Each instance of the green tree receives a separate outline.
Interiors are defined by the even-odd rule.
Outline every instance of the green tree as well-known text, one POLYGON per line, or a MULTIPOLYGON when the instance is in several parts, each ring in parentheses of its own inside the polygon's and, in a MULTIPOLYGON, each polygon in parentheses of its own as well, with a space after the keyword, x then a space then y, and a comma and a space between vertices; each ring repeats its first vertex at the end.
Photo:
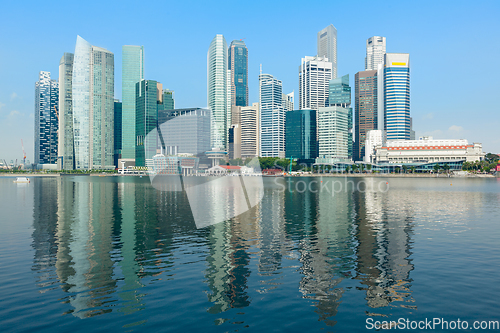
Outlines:
POLYGON ((372 165, 371 164, 367 164, 366 167, 368 171, 371 171, 372 167, 372 165))
POLYGON ((403 172, 406 173, 407 173, 408 167, 405 165, 403 165, 402 168, 403 168, 403 172))
POLYGON ((356 173, 358 169, 358 166, 355 164, 353 164, 351 168, 352 168, 353 173, 356 173))
POLYGON ((412 175, 414 172, 415 174, 416 167, 414 166, 412 166, 410 167, 412 175))
POLYGON ((364 164, 360 164, 360 172, 363 173, 364 172, 364 168, 365 168, 364 164))
POLYGON ((434 165, 433 169, 435 173, 438 173, 440 168, 439 164, 437 163, 435 164, 434 165))
POLYGON ((346 165, 345 170, 346 173, 349 173, 350 171, 350 166, 348 165, 346 165))

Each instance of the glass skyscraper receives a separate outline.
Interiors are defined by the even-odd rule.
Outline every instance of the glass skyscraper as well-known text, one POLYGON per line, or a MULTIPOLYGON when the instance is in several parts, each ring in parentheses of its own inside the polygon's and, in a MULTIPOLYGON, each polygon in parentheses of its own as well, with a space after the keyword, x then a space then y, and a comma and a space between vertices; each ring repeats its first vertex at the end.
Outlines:
POLYGON ((385 65, 383 69, 384 77, 384 98, 385 120, 385 128, 387 135, 387 140, 401 139, 405 140, 409 140, 411 127, 410 120, 410 77, 409 54, 405 53, 385 53, 385 65))
POLYGON ((64 53, 60 60, 59 69, 59 126, 58 169, 63 170, 70 170, 74 169, 74 153, 73 122, 72 99, 72 85, 73 65, 74 55, 71 53, 64 53))
POLYGON ((318 156, 316 118, 316 110, 295 110, 286 112, 286 130, 285 134, 286 142, 286 158, 291 158, 298 159, 298 163, 305 163, 309 164, 313 163, 318 156))
POLYGON ((228 124, 230 121, 230 90, 229 86, 230 78, 228 78, 228 50, 226 41, 222 34, 218 34, 213 39, 209 47, 207 58, 207 104, 212 113, 211 122, 212 120, 211 131, 211 147, 225 149, 227 144, 228 136, 228 124))
POLYGON ((58 155, 58 129, 59 127, 57 110, 59 94, 59 87, 58 82, 50 79, 50 72, 40 71, 38 80, 35 85, 35 130, 35 164, 56 164, 58 155))
POLYGON ((231 106, 248 106, 248 50, 243 40, 233 40, 230 45, 228 52, 228 63, 231 76, 231 106))
POLYGON ((151 80, 142 80, 136 84, 136 98, 135 96, 136 106, 135 108, 136 112, 136 140, 135 165, 144 167, 146 159, 150 159, 156 154, 157 142, 157 137, 152 135, 148 136, 151 131, 157 128, 158 120, 158 106, 159 102, 158 98, 162 92, 161 85, 157 81, 151 80))
POLYGON ((174 95, 174 91, 166 89, 164 90, 163 91, 163 109, 166 110, 170 110, 175 109, 175 102, 174 95))
POLYGON ((329 95, 328 102, 329 106, 335 106, 345 108, 348 114, 347 138, 348 148, 348 156, 351 160, 353 157, 353 112, 351 106, 351 88, 349 85, 349 76, 348 74, 338 78, 330 80, 329 85, 329 95))
POLYGON ((113 160, 114 150, 114 54, 102 48, 93 46, 78 35, 74 54, 72 88, 73 123, 74 137, 75 163, 76 169, 105 169, 114 168, 113 160))
POLYGON ((122 104, 119 100, 115 100, 114 103, 114 151, 115 149, 114 158, 114 165, 117 167, 122 167, 118 164, 118 160, 121 156, 122 142, 122 104))
POLYGON ((279 157, 283 158, 285 154, 285 112, 282 103, 282 81, 275 79, 271 74, 259 74, 259 96, 260 118, 261 129, 260 138, 260 157, 279 157))
POLYGON ((122 48, 122 130, 122 146, 121 157, 125 159, 135 159, 135 148, 136 144, 135 140, 136 136, 135 129, 136 111, 135 109, 136 105, 135 101, 136 93, 136 83, 144 79, 144 46, 124 45, 122 48))

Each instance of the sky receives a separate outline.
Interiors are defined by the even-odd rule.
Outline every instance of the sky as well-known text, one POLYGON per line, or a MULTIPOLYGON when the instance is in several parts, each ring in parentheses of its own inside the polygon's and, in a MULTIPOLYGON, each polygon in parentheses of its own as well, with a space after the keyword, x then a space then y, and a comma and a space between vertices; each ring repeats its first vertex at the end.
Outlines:
POLYGON ((21 139, 29 161, 34 162, 34 91, 39 71, 49 71, 57 80, 59 61, 64 52, 74 52, 77 34, 93 45, 108 49, 115 54, 115 98, 121 99, 121 45, 143 45, 145 50, 145 79, 158 80, 166 88, 174 90, 176 107, 207 107, 207 50, 215 34, 223 34, 228 44, 235 39, 244 39, 249 51, 249 103, 257 102, 259 67, 283 82, 283 93, 298 92, 298 69, 302 57, 317 55, 317 32, 333 23, 338 33, 337 45, 338 76, 349 74, 353 94, 355 73, 364 70, 366 39, 372 36, 384 36, 387 40, 387 52, 410 53, 410 110, 416 137, 430 135, 437 139, 466 139, 470 142, 482 142, 484 152, 500 153, 500 105, 497 101, 500 95, 499 65, 500 45, 496 39, 500 30, 500 1, 357 1, 186 1, 81 1, 77 2, 65 1, 4 1, 0 6, 0 78, 0 153, 0 159, 22 161, 21 139))

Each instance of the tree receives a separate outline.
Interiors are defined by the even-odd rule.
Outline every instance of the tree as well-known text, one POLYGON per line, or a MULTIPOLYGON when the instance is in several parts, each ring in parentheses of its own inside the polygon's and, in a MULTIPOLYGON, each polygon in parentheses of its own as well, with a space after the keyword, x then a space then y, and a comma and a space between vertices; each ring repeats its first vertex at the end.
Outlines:
POLYGON ((437 163, 435 164, 434 165, 433 169, 435 173, 438 173, 440 168, 439 164, 437 163))
POLYGON ((415 174, 416 167, 414 166, 412 166, 410 167, 412 175, 414 172, 415 174))
POLYGON ((364 166, 362 163, 360 166, 360 172, 363 173, 364 171, 364 166))
POLYGON ((446 162, 442 167, 444 171, 446 171, 447 174, 448 172, 450 168, 450 167, 446 162))
POLYGON ((349 165, 346 165, 345 169, 346 173, 349 173, 350 169, 349 165))
POLYGON ((353 164, 351 168, 352 168, 353 173, 356 173, 357 169, 358 171, 358 166, 355 164, 353 164))
POLYGON ((368 171, 371 171, 372 167, 372 165, 371 164, 367 164, 366 167, 368 171))
POLYGON ((402 166, 404 173, 407 173, 408 167, 405 165, 402 166))

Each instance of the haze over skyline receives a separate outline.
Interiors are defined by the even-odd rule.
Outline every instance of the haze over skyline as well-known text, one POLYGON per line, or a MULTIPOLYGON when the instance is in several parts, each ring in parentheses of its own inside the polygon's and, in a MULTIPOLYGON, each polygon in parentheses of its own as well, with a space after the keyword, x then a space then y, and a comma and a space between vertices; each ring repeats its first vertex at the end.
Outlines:
POLYGON ((410 53, 411 115, 416 136, 430 135, 437 139, 466 139, 470 142, 482 142, 484 152, 500 153, 500 138, 497 134, 500 125, 499 108, 495 98, 500 90, 500 84, 496 78, 496 57, 500 50, 499 44, 491 40, 491 36, 500 29, 500 3, 496 1, 462 2, 441 2, 421 1, 417 3, 384 2, 328 3, 317 1, 307 3, 255 1, 250 4, 225 1, 214 3, 203 2, 157 3, 141 7, 134 2, 104 3, 96 7, 93 2, 79 3, 58 2, 44 3, 30 1, 22 3, 11 2, 2 4, 0 16, 0 74, 4 79, 0 84, 0 158, 8 161, 22 158, 21 139, 23 139, 28 161, 33 162, 34 88, 40 71, 50 71, 53 79, 58 79, 59 61, 64 52, 74 52, 77 34, 93 44, 113 52, 115 56, 115 98, 121 99, 121 45, 143 45, 145 56, 145 78, 161 82, 164 87, 175 91, 176 107, 207 107, 207 50, 215 34, 223 34, 228 44, 235 39, 244 39, 248 48, 249 70, 249 104, 258 101, 258 81, 259 67, 283 82, 283 93, 298 92, 298 69, 302 57, 316 55, 317 32, 332 23, 338 34, 337 54, 338 76, 349 74, 354 91, 354 73, 364 70, 367 38, 377 35, 387 37, 387 52, 410 53))

